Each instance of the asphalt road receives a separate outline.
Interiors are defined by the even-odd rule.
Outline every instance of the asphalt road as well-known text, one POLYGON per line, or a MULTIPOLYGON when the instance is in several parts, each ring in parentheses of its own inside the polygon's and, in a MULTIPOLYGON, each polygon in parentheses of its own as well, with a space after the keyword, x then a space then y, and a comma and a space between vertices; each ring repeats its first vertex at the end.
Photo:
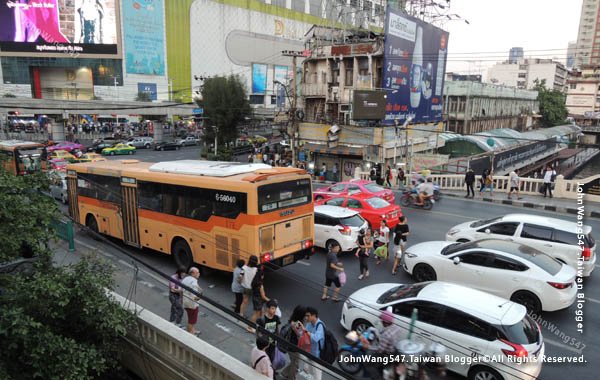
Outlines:
MULTIPOLYGON (((594 273, 584 284, 585 301, 584 308, 584 334, 576 332, 575 305, 562 311, 542 314, 538 322, 541 326, 546 344, 546 355, 557 358, 583 356, 591 363, 545 363, 540 378, 546 380, 560 380, 568 378, 588 379, 597 378, 593 358, 600 358, 599 330, 600 322, 600 273, 594 273)), ((316 306, 321 318, 342 343, 345 333, 339 323, 343 303, 324 302, 320 300, 325 269, 325 252, 319 251, 310 258, 266 275, 265 291, 268 297, 279 299, 284 319, 297 304, 316 306)), ((492 217, 514 212, 521 212, 558 217, 567 220, 575 220, 573 215, 559 214, 457 198, 444 198, 435 204, 432 212, 407 208, 403 209, 411 229, 409 245, 432 240, 443 240, 446 232, 454 225, 465 221, 492 217)), ((117 266, 117 281, 119 293, 133 295, 136 301, 156 313, 168 319, 169 307, 165 282, 149 274, 141 265, 139 273, 132 265, 132 261, 104 242, 96 242, 84 233, 77 233, 76 238, 80 252, 96 246, 100 253, 114 261, 117 266)), ((242 327, 225 319, 218 313, 214 313, 209 310, 198 326, 204 333, 201 337, 241 360, 246 361, 253 336, 244 332, 242 327)), ((341 259, 348 275, 348 283, 342 289, 342 294, 346 296, 366 285, 384 282, 410 283, 414 282, 407 274, 400 272, 395 276, 391 276, 391 262, 385 262, 380 265, 370 262, 370 278, 361 281, 357 279, 359 272, 357 259, 351 255, 343 255, 341 259)), ((232 305, 233 297, 230 291, 231 274, 214 271, 206 271, 200 281, 206 295, 226 306, 232 305)), ((141 160, 157 162, 163 160, 199 158, 199 147, 186 147, 179 151, 161 152, 138 150, 136 157, 141 160)), ((143 259, 147 263, 167 273, 174 273, 175 266, 170 257, 162 254, 132 249, 120 244, 120 249, 124 249, 143 259)), ((590 219, 585 223, 591 225, 599 241, 600 220, 590 219)), ((77 258, 79 252, 74 255, 67 255, 56 259, 66 263, 77 258)), ((461 378, 453 375, 449 378, 461 378)))

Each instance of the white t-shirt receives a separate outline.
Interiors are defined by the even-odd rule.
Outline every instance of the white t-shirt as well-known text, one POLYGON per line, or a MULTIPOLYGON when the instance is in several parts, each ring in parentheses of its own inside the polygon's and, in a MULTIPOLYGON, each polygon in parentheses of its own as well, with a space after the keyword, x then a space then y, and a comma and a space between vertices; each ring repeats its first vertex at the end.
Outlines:
POLYGON ((389 241, 389 233, 390 229, 386 226, 384 226, 382 225, 379 230, 379 232, 378 241, 382 243, 387 244, 389 241))
POLYGON ((252 282, 255 276, 258 269, 257 267, 253 267, 253 268, 246 265, 245 264, 242 268, 242 269, 244 273, 241 283, 242 286, 246 289, 251 289, 252 287, 252 282))
MULTIPOLYGON (((198 303, 194 301, 197 296, 184 288, 183 297, 183 304, 184 308, 193 309, 198 308, 198 303)), ((181 282, 188 287, 200 293, 200 288, 198 284, 197 279, 190 275, 187 275, 181 282)))

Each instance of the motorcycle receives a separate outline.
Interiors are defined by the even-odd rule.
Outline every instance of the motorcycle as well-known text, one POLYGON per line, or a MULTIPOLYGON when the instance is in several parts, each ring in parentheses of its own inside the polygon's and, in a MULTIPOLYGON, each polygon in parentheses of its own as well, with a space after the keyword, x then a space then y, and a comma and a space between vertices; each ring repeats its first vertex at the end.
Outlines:
POLYGON ((447 363, 445 361, 446 348, 442 345, 438 343, 434 343, 426 350, 424 344, 406 339, 396 343, 396 350, 395 354, 400 355, 405 361, 390 363, 384 367, 382 376, 384 380, 442 380, 446 378, 447 363), (428 358, 428 360, 418 360, 423 357, 428 358), (417 360, 412 359, 417 357, 417 360))
POLYGON ((374 327, 370 327, 361 334, 355 331, 349 332, 346 336, 347 343, 341 346, 338 352, 337 361, 338 366, 345 372, 352 375, 359 373, 363 368, 363 364, 360 358, 367 353, 367 346, 377 344, 378 340, 378 331, 374 327))
POLYGON ((417 205, 418 199, 418 194, 415 188, 411 190, 404 190, 400 199, 401 204, 405 207, 409 205, 418 208, 422 208, 426 210, 431 210, 435 201, 434 196, 425 197, 423 205, 417 205))
POLYGON ((440 200, 441 196, 442 195, 440 190, 440 186, 436 184, 434 184, 434 191, 433 198, 436 202, 440 200))

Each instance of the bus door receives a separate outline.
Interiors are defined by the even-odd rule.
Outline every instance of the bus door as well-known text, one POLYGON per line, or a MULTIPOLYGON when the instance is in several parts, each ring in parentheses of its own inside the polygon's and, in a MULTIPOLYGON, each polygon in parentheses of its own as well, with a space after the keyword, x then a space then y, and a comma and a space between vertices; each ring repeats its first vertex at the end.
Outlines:
POLYGON ((76 178, 77 173, 74 171, 69 171, 67 178, 68 200, 69 214, 73 220, 77 223, 81 223, 79 216, 78 198, 77 191, 78 187, 77 186, 77 176, 76 178))
POLYGON ((138 213, 137 206, 138 202, 137 195, 137 186, 135 178, 122 177, 121 180, 122 198, 121 209, 122 216, 121 217, 123 225, 123 239, 125 243, 139 248, 140 246, 138 213))

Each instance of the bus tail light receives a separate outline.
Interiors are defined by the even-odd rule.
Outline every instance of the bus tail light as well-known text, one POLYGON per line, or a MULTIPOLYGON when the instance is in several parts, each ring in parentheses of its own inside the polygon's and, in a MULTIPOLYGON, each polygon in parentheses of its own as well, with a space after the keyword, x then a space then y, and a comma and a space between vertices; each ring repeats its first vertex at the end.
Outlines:
POLYGON ((313 247, 313 240, 311 239, 305 239, 307 240, 303 240, 301 244, 301 249, 307 249, 313 247))
POLYGON ((270 262, 273 258, 273 252, 266 252, 262 254, 261 259, 261 263, 263 263, 270 262))

